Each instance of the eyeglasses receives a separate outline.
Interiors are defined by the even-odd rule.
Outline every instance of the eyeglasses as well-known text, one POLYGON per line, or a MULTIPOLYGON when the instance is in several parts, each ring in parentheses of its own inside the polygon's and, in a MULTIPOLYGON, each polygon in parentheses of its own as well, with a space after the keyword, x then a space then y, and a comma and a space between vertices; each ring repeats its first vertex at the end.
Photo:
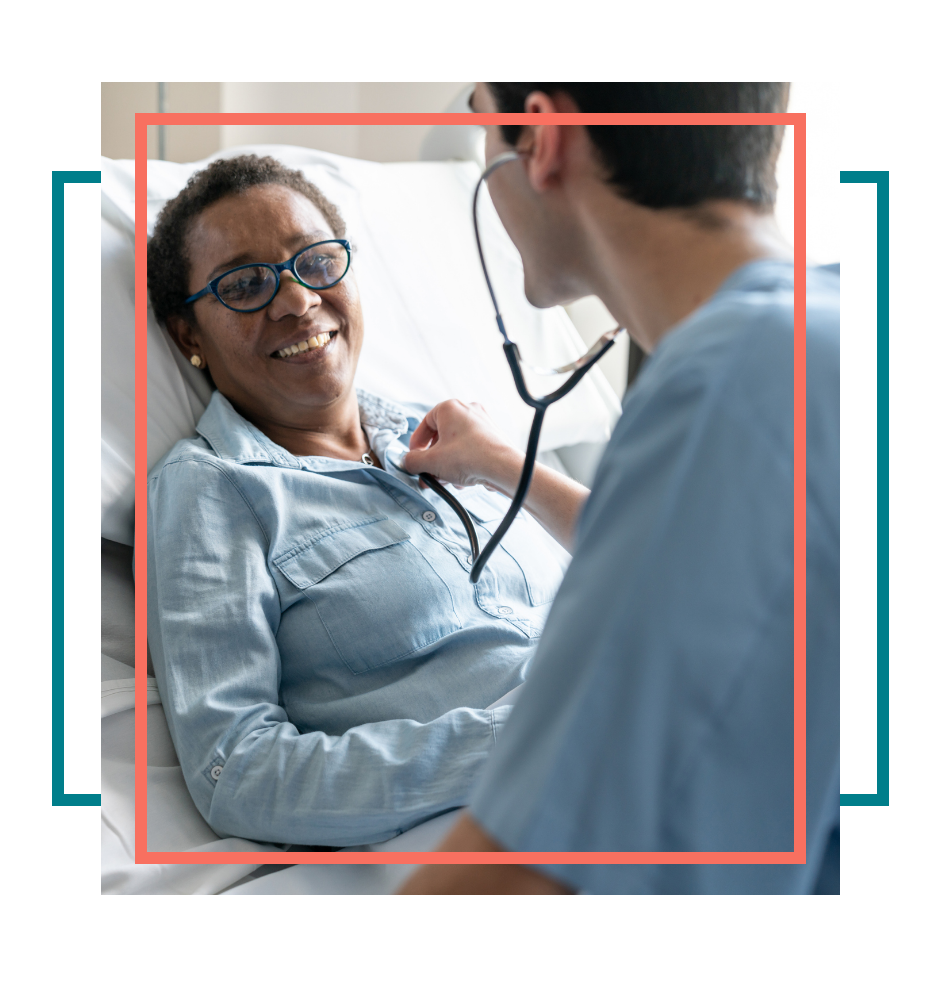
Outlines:
POLYGON ((281 264, 259 263, 242 265, 227 271, 210 281, 205 288, 185 300, 184 304, 191 304, 208 294, 212 295, 226 307, 233 311, 248 313, 263 309, 273 300, 279 289, 282 270, 289 270, 297 281, 311 290, 323 290, 334 286, 341 281, 348 271, 351 262, 352 246, 347 240, 340 239, 319 242, 308 246, 281 264))

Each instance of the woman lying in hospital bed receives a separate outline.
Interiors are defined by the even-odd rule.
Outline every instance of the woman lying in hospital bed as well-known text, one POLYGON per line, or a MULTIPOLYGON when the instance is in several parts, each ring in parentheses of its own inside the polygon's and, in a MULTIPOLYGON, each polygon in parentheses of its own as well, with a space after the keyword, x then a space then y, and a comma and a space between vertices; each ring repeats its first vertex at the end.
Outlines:
MULTIPOLYGON (((343 221, 336 208, 303 175, 267 158, 247 156, 213 162, 163 210, 148 249, 148 279, 153 308, 187 358, 208 371, 217 389, 192 438, 180 441, 151 473, 148 486, 148 634, 159 690, 188 789, 204 819, 220 835, 299 845, 346 846, 380 842, 432 816, 462 805, 511 708, 501 699, 522 681, 568 556, 532 518, 519 517, 477 584, 469 583, 469 539, 454 513, 399 465, 425 408, 400 407, 353 387, 362 340, 362 313, 343 221)), ((458 493, 486 539, 508 502, 497 493, 476 486, 458 493)), ((415 255, 419 279, 427 277, 426 253, 439 245, 415 240, 407 228, 404 248, 415 255)))

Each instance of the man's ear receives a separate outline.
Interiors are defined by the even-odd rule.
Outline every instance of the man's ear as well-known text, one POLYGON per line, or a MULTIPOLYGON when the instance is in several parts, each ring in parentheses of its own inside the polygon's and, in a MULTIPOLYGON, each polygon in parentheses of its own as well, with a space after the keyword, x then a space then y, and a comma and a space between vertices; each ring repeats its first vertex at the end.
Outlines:
MULTIPOLYGON (((528 179, 533 189, 540 192, 552 187, 559 182, 565 148, 563 128, 555 125, 524 126, 516 148, 524 154, 528 179)), ((551 95, 538 90, 526 96, 524 113, 575 113, 579 111, 575 102, 567 93, 557 92, 551 95)))
POLYGON ((204 365, 206 360, 199 341, 195 325, 190 321, 177 314, 172 314, 166 319, 166 328, 179 349, 189 362, 196 355, 204 365))

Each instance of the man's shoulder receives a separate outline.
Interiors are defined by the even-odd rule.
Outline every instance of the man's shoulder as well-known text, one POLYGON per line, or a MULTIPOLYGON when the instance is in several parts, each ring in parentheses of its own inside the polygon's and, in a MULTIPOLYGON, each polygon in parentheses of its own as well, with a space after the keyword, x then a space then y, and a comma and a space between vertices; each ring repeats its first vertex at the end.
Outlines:
MULTIPOLYGON (((602 463, 600 477, 612 476, 619 482, 639 481, 644 469, 654 473, 661 461, 691 462, 694 467, 730 475, 755 468, 764 461, 789 461, 794 440, 795 342, 794 279, 790 267, 785 271, 749 271, 755 276, 724 287, 715 297, 662 339, 623 401, 623 411, 602 463)), ((825 431, 838 427, 838 277, 819 271, 810 271, 806 304, 808 405, 822 420, 825 431)))
MULTIPOLYGON (((714 392, 720 402, 745 401, 754 393, 765 400, 765 407, 776 406, 791 392, 796 320, 793 270, 789 265, 752 265, 730 278, 716 294, 664 337, 645 365, 641 379, 628 393, 624 404, 639 405, 646 397, 704 401, 714 392)), ((807 325, 809 372, 825 363, 838 367, 840 313, 838 275, 823 268, 811 268, 806 275, 805 321, 807 325)))
MULTIPOLYGON (((760 263, 747 265, 729 277, 712 298, 694 312, 662 342, 660 348, 666 347, 681 358, 705 352, 716 352, 737 345, 750 352, 785 351, 794 334, 796 309, 794 268, 789 264, 760 263)), ((810 340, 813 333, 837 337, 840 320, 840 283, 838 275, 831 268, 813 268, 805 270, 805 312, 810 340)))

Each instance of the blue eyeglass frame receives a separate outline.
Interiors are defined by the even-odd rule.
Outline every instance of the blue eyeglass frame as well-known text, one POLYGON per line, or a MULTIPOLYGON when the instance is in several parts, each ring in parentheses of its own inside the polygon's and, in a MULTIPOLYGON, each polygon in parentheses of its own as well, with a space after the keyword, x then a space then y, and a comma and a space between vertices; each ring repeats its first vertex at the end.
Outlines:
POLYGON ((350 242, 344 238, 314 242, 303 248, 288 260, 279 264, 260 262, 244 264, 228 270, 213 279, 200 291, 186 299, 183 304, 187 305, 195 302, 207 294, 211 294, 222 304, 230 310, 240 313, 251 313, 261 310, 270 304, 280 289, 281 274, 285 270, 289 270, 297 281, 310 290, 319 291, 326 290, 341 282, 346 275, 351 264, 353 248, 350 242), (221 280, 240 269, 267 267, 275 272, 275 285, 273 293, 265 303, 254 308, 235 308, 224 301, 218 293, 217 287, 221 280), (296 261, 304 253, 316 246, 324 245, 329 243, 336 243, 343 246, 347 255, 347 265, 342 275, 331 283, 315 288, 300 279, 295 268, 296 261))

